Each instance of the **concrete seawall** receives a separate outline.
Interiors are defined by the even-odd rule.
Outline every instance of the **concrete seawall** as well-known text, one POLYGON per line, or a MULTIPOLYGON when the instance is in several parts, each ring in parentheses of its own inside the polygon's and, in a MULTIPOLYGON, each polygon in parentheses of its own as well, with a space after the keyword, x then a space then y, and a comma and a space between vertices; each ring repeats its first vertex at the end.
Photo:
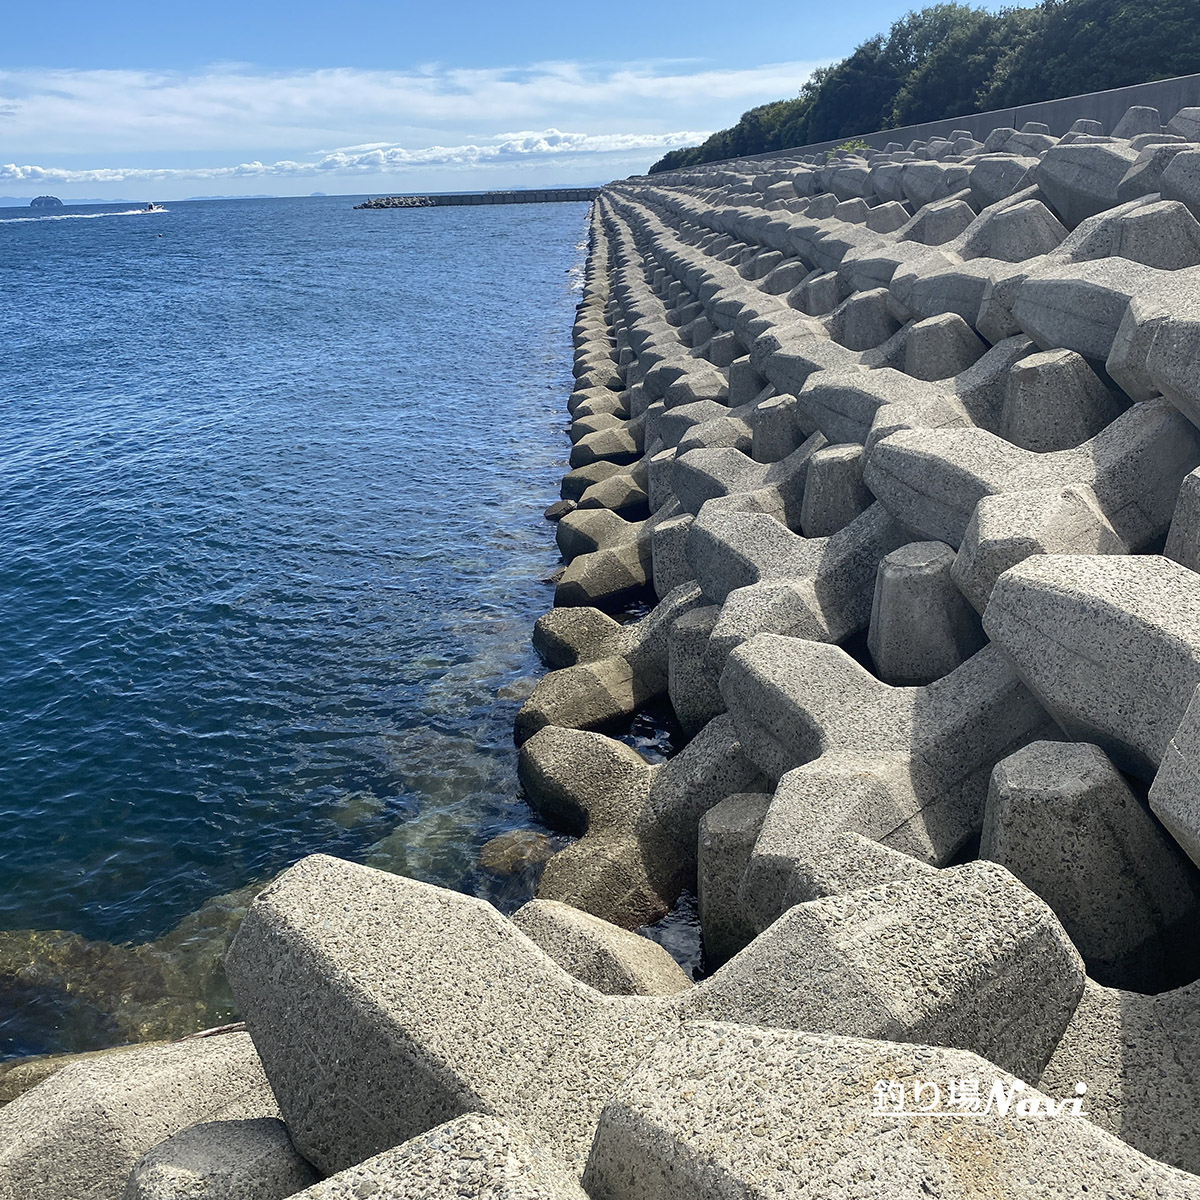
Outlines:
MULTIPOLYGON (((1110 90, 946 119, 887 130, 863 132, 849 137, 866 141, 871 148, 881 149, 890 142, 907 145, 912 141, 946 136, 954 130, 965 130, 982 140, 994 129, 1004 127, 1020 128, 1031 122, 1045 124, 1052 135, 1063 136, 1080 119, 1097 121, 1107 129, 1114 129, 1124 114, 1134 106, 1155 107, 1165 122, 1182 110, 1200 105, 1200 73, 1110 90)), ((750 156, 745 161, 777 160, 781 157, 801 157, 833 150, 847 141, 848 136, 837 139, 750 156)))
POLYGON ((1200 106, 1164 115, 1143 106, 1055 134, 1039 123, 916 140, 875 151, 736 162, 610 184, 594 204, 570 398, 570 470, 550 513, 566 566, 533 639, 548 669, 517 716, 521 785, 546 823, 577 838, 548 861, 536 899, 508 919, 482 901, 321 855, 303 859, 255 899, 225 963, 247 1031, 72 1064, 0 1110, 0 1197, 510 1197, 514 1200, 704 1200, 871 1197, 1200 1197, 1200 461, 1200 106), (697 897, 706 971, 693 981, 640 931, 692 895, 697 897), (687 744, 661 764, 639 755, 630 722, 665 701, 687 744))

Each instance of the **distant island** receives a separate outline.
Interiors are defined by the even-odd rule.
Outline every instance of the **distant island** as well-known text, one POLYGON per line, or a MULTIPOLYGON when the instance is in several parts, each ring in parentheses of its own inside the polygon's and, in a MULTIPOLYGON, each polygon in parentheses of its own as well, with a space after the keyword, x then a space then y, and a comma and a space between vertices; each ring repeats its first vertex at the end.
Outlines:
POLYGON ((44 195, 33 198, 30 202, 30 207, 35 208, 56 208, 64 206, 62 201, 54 196, 44 195))

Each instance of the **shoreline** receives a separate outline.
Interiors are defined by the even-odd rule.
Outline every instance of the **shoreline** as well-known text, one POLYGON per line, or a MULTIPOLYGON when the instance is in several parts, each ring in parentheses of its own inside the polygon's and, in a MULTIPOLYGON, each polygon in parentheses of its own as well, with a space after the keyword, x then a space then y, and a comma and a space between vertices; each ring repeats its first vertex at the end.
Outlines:
POLYGON ((1187 1103, 1200 1073, 1200 801, 1200 111, 1136 108, 1111 130, 1086 117, 1061 137, 1034 123, 864 150, 725 164, 609 184, 593 207, 583 295, 575 316, 570 468, 550 516, 566 566, 532 640, 548 669, 516 716, 519 777, 533 811, 573 841, 548 860, 535 898, 508 918, 485 901, 319 854, 300 860, 254 899, 225 962, 248 1031, 71 1066, 0 1110, 0 1182, 75 1174, 143 1200, 166 1170, 254 1187, 268 1158, 298 1198, 437 1191, 559 1200, 711 1200, 732 1196, 976 1195, 1036 1200, 1049 1192, 1200 1200, 1200 1112, 1187 1103), (706 975, 694 983, 639 931, 696 890, 706 975), (612 733, 665 696, 689 741, 658 764, 612 733), (133 1095, 118 1162, 99 1156, 118 1098, 133 1095), (627 624, 617 617, 649 595, 658 603, 627 624), (245 1144, 213 1131, 233 1119, 245 1144))

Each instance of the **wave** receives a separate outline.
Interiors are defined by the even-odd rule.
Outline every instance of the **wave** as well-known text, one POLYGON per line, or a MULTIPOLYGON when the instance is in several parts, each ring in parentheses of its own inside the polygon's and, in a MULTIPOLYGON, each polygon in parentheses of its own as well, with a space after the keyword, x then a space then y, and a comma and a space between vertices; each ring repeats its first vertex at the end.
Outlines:
POLYGON ((35 216, 7 217, 0 215, 0 224, 11 223, 23 223, 47 221, 58 221, 76 219, 95 219, 104 217, 131 216, 137 215, 142 216, 158 215, 170 210, 162 209, 151 211, 142 208, 96 213, 55 213, 35 216))

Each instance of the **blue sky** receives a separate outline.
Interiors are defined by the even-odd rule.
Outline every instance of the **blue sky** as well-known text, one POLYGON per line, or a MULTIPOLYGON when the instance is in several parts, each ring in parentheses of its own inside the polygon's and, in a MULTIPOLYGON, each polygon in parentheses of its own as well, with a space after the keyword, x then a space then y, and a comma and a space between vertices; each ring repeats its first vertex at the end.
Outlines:
POLYGON ((840 57, 913 6, 891 2, 738 5, 730 0, 694 0, 687 4, 609 0, 604 3, 376 3, 245 2, 96 4, 57 0, 53 4, 9 6, 0 43, 0 194, 173 199, 194 194, 290 194, 444 190, 598 182, 643 170, 665 151, 728 125, 752 105, 793 94, 814 67, 840 57))

